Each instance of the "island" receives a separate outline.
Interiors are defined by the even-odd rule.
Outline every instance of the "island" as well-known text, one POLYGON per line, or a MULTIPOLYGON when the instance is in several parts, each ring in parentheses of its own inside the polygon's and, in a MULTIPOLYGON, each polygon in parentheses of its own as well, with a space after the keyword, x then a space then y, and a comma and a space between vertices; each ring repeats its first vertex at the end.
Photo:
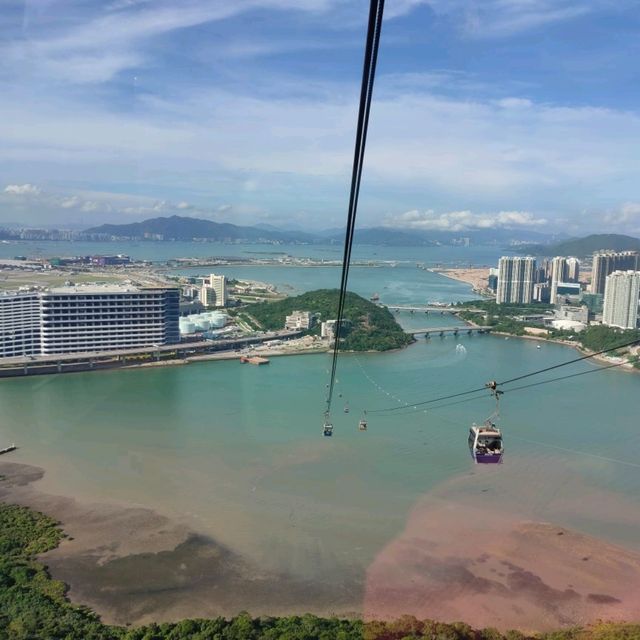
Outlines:
MULTIPOLYGON (((347 292, 345 300, 344 323, 339 344, 340 350, 355 351, 384 351, 401 348, 413 342, 413 337, 402 329, 391 313, 386 307, 377 305, 352 292, 347 292)), ((310 335, 327 335, 327 328, 336 319, 340 292, 336 289, 320 289, 278 301, 254 304, 240 313, 242 319, 251 324, 258 330, 271 330, 282 329, 288 318, 297 312, 304 314, 309 313, 307 326, 300 326, 310 335)))

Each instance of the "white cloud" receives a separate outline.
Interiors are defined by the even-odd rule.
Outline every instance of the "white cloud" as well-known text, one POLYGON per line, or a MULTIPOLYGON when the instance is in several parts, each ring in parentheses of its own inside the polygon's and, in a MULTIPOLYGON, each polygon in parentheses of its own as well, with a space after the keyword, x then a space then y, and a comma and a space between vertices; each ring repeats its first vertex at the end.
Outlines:
POLYGON ((26 183, 21 185, 15 184, 7 185, 4 190, 5 193, 15 195, 39 195, 41 192, 40 188, 34 185, 26 183))
MULTIPOLYGON (((185 210, 179 201, 191 199, 189 187, 199 193, 219 193, 221 201, 243 201, 255 206, 266 206, 270 197, 298 190, 317 201, 342 188, 351 168, 356 96, 340 84, 324 83, 313 94, 297 97, 253 97, 221 90, 201 90, 181 93, 178 100, 140 100, 134 113, 115 113, 94 107, 25 102, 7 95, 0 104, 0 121, 12 123, 0 135, 4 161, 26 172, 33 163, 46 168, 46 180, 95 182, 97 168, 104 182, 127 182, 133 173, 141 179, 155 180, 154 175, 170 176, 173 189, 183 189, 173 210, 185 210), (311 182, 322 185, 322 193, 307 188, 311 182)), ((382 94, 373 104, 363 180, 363 199, 372 186, 399 197, 407 208, 426 197, 439 206, 495 210, 546 209, 593 210, 598 197, 632 201, 637 195, 640 160, 640 117, 634 113, 603 108, 554 106, 512 97, 506 104, 493 99, 472 101, 437 96, 409 87, 402 91, 382 94), (418 196, 404 196, 409 189, 418 196)), ((151 208, 156 201, 130 204, 131 216, 137 207, 151 208)), ((387 202, 376 211, 390 210, 387 202)))
POLYGON ((38 222, 45 222, 62 225, 66 221, 102 222, 113 217, 120 222, 129 218, 141 219, 147 217, 156 217, 162 215, 185 215, 186 210, 192 215, 207 217, 216 212, 212 209, 198 208, 184 201, 176 203, 165 200, 130 194, 88 191, 79 191, 75 193, 65 193, 43 190, 30 184, 23 185, 8 185, 0 195, 0 211, 5 219, 13 219, 16 215, 26 223, 32 222, 34 216, 39 217, 38 222), (16 195, 24 196, 16 199, 16 195))
POLYGON ((103 9, 97 3, 98 11, 92 15, 86 11, 66 12, 64 21, 57 21, 53 11, 35 14, 29 22, 27 32, 0 49, 0 53, 8 66, 26 67, 43 77, 79 84, 106 82, 122 71, 143 66, 147 60, 147 50, 151 40, 179 30, 215 22, 220 22, 251 10, 296 11, 319 14, 324 12, 334 3, 339 4, 339 0, 235 0, 231 2, 224 0, 185 0, 178 4, 168 0, 159 0, 154 3, 124 0, 103 9))
POLYGON ((623 203, 616 209, 608 211, 604 216, 604 220, 608 227, 620 233, 635 234, 640 234, 640 202, 627 201, 623 203))
POLYGON ((545 219, 535 217, 532 213, 521 211, 502 211, 495 213, 474 213, 468 210, 438 213, 433 210, 420 211, 415 209, 386 219, 387 226, 412 229, 446 231, 461 231, 475 229, 489 229, 523 227, 538 227, 547 223, 545 219))
POLYGON ((65 197, 59 200, 59 206, 65 209, 72 209, 77 207, 83 204, 78 196, 73 196, 65 197))
POLYGON ((429 4, 437 13, 454 15, 463 26, 465 33, 473 37, 503 37, 555 23, 564 22, 591 13, 606 4, 608 0, 484 0, 480 3, 469 0, 430 0, 429 4))
POLYGON ((528 108, 532 106, 532 101, 528 99, 521 98, 515 97, 510 97, 508 98, 504 98, 497 101, 496 104, 501 107, 507 109, 519 109, 528 108))

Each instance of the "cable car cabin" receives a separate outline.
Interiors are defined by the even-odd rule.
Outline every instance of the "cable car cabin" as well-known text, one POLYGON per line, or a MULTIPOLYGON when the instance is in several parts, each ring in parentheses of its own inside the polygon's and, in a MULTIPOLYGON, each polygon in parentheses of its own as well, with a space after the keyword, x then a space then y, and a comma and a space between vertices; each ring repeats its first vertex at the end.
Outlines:
POLYGON ((504 449, 501 431, 492 422, 488 422, 483 426, 471 425, 468 441, 471 455, 474 461, 478 464, 502 463, 504 449))
POLYGON ((325 422, 323 428, 323 436, 328 437, 332 436, 333 430, 333 425, 327 422, 325 422))
POLYGON ((367 429, 367 422, 364 420, 360 420, 359 423, 359 430, 362 431, 366 431, 367 429))
POLYGON ((344 409, 344 413, 349 413, 349 406, 347 405, 345 405, 344 409))

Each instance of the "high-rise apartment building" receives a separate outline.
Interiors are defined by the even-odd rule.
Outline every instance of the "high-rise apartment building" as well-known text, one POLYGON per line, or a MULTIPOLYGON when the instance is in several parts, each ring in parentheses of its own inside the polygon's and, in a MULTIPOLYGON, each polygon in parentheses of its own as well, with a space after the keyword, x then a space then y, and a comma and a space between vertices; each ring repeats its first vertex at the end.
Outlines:
POLYGON ((59 287, 41 291, 10 292, 0 295, 0 357, 58 354, 107 351, 175 343, 179 342, 179 289, 144 288, 116 285, 103 286, 87 285, 59 287))
POLYGON ((580 273, 580 261, 574 257, 570 257, 566 259, 567 268, 566 281, 571 282, 578 282, 580 273))
POLYGON ((606 277, 603 313, 603 324, 626 329, 636 328, 638 316, 638 308, 640 296, 640 271, 615 271, 606 277))
POLYGON ((568 273, 567 258, 559 256, 555 256, 551 261, 550 266, 550 302, 554 304, 556 303, 558 282, 566 282, 568 273))
POLYGON ((225 307, 227 304, 227 277, 223 275, 210 274, 209 278, 204 278, 203 285, 200 294, 200 302, 206 307, 225 307))
POLYGON ((605 290, 607 276, 616 271, 637 271, 640 265, 639 255, 637 251, 626 251, 622 252, 608 251, 594 252, 593 259, 592 276, 590 292, 604 294, 605 290))
POLYGON ((537 302, 544 303, 549 303, 550 299, 550 285, 546 282, 539 283, 535 283, 533 289, 533 300, 537 302))
POLYGON ((227 277, 223 275, 219 275, 211 274, 209 280, 209 285, 215 292, 215 307, 225 307, 227 304, 227 277))
POLYGON ((530 303, 533 298, 533 290, 536 262, 533 257, 501 257, 499 263, 498 283, 496 300, 498 304, 511 303, 530 303))

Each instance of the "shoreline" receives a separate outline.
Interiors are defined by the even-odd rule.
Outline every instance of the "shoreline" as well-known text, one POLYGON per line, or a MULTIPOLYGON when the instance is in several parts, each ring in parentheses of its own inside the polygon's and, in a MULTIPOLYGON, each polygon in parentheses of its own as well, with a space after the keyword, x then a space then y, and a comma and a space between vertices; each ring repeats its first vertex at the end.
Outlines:
POLYGON ((508 338, 531 340, 539 342, 556 344, 572 348, 581 354, 587 356, 593 361, 603 365, 609 365, 618 364, 618 370, 634 373, 640 373, 640 369, 635 368, 632 364, 626 361, 619 363, 615 360, 611 359, 604 354, 594 355, 596 352, 585 348, 575 342, 554 338, 550 338, 541 336, 529 335, 518 335, 505 332, 491 330, 490 335, 501 336, 508 338))
POLYGON ((266 569, 222 543, 158 511, 139 504, 84 501, 71 496, 50 494, 42 485, 47 469, 0 459, 0 501, 27 507, 46 514, 58 522, 66 535, 58 547, 38 556, 52 576, 68 585, 68 598, 73 604, 89 606, 105 623, 122 625, 177 621, 189 618, 231 617, 248 610, 255 616, 272 615, 280 616, 310 613, 321 616, 361 617, 362 580, 354 573, 345 584, 343 575, 335 584, 324 579, 313 581, 282 571, 266 569))
MULTIPOLYGON (((67 496, 51 495, 41 486, 47 470, 27 464, 0 461, 0 500, 37 510, 57 519, 66 535, 57 548, 38 556, 53 576, 69 586, 68 597, 73 604, 89 606, 106 624, 142 624, 172 622, 187 618, 230 617, 247 610, 253 617, 311 614, 390 621, 407 614, 448 623, 462 621, 472 625, 537 632, 588 624, 599 619, 632 621, 640 606, 640 553, 602 538, 590 536, 559 523, 531 520, 513 506, 495 505, 495 495, 482 493, 475 478, 463 473, 422 496, 409 511, 405 527, 387 541, 370 563, 332 581, 330 577, 301 577, 265 569, 230 548, 157 511, 139 505, 86 502, 67 496), (469 536, 477 542, 470 548, 469 536)), ((491 492, 501 490, 490 484, 491 492)))
MULTIPOLYGON (((573 348, 583 355, 588 356, 594 361, 604 365, 619 364, 617 368, 623 371, 634 373, 640 373, 640 369, 638 369, 628 362, 624 362, 618 363, 618 361, 610 358, 605 354, 597 355, 593 355, 595 352, 571 341, 528 334, 526 335, 519 335, 492 330, 490 335, 518 338, 562 345, 573 348)), ((478 281, 473 275, 474 272, 485 271, 485 268, 477 268, 432 270, 436 273, 450 279, 470 285, 473 291, 489 298, 489 294, 485 288, 479 288, 477 285, 478 281), (470 276, 455 275, 465 271, 470 272, 470 276)), ((472 326, 478 326, 466 321, 464 322, 472 326)))
POLYGON ((480 295, 488 297, 491 295, 488 291, 488 277, 487 272, 488 268, 482 267, 471 267, 466 269, 456 268, 433 268, 428 270, 432 272, 457 282, 461 282, 471 286, 472 291, 480 295))

